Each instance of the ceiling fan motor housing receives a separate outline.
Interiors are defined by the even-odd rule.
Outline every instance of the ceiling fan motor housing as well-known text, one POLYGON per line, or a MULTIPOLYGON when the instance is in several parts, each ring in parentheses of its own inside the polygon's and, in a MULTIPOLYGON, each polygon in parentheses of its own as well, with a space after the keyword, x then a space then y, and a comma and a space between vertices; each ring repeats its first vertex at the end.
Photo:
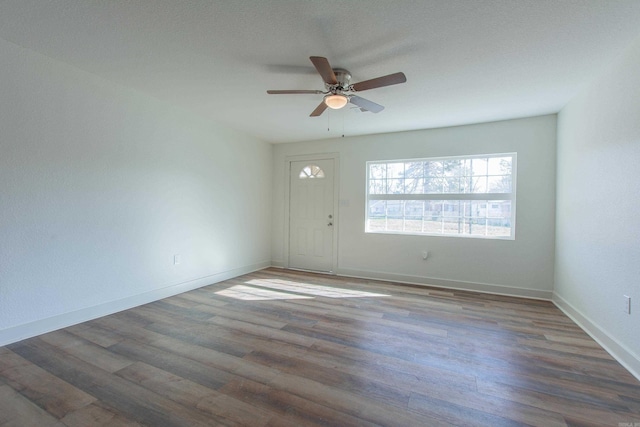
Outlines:
POLYGON ((329 85, 325 83, 326 88, 333 93, 341 93, 345 91, 350 91, 350 81, 352 76, 348 70, 339 68, 333 69, 337 81, 337 85, 329 85))

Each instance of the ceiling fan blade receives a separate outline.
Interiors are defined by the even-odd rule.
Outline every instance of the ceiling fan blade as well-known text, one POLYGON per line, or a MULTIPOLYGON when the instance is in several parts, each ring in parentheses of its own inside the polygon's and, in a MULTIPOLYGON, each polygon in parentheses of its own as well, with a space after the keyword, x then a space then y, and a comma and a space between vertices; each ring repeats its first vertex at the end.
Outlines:
POLYGON ((352 88, 356 91, 362 91, 385 86, 393 85, 406 82, 406 76, 401 72, 392 74, 372 79, 360 82, 352 85, 352 88))
POLYGON ((374 113, 377 113, 383 110, 384 106, 381 105, 360 97, 353 95, 350 98, 350 102, 355 105, 365 110, 370 111, 374 113))
POLYGON ((319 116, 326 110, 327 106, 323 100, 310 115, 310 117, 315 117, 319 116))
POLYGON ((334 85, 338 83, 335 74, 328 61, 327 58, 323 57, 312 56, 310 59, 313 64, 318 72, 321 76, 324 82, 331 85, 334 85))
POLYGON ((267 90, 268 95, 269 94, 321 94, 324 92, 317 90, 267 90))

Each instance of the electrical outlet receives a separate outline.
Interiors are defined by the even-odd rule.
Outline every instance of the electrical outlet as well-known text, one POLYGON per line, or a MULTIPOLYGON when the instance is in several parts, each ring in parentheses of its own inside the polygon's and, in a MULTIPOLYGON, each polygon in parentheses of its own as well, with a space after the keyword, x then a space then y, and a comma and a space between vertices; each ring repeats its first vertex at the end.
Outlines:
POLYGON ((624 295, 624 312, 627 314, 631 314, 631 300, 630 296, 626 295, 624 295))
POLYGON ((174 265, 178 265, 181 264, 181 255, 177 254, 175 255, 174 256, 174 265))

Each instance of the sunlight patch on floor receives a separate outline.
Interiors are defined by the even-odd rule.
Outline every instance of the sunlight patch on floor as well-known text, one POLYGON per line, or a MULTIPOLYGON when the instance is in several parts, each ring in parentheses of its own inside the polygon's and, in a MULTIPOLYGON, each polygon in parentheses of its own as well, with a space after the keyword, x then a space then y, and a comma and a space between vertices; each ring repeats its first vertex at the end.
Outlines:
POLYGON ((388 297, 391 295, 349 289, 326 286, 276 279, 255 279, 245 282, 247 284, 257 286, 264 288, 274 289, 302 294, 326 297, 331 298, 351 298, 374 297, 388 297))
POLYGON ((388 297, 392 295, 341 288, 277 279, 254 279, 248 281, 243 285, 235 285, 225 289, 215 292, 218 295, 241 300, 253 301, 270 300, 279 300, 312 299, 316 297, 339 298, 388 297))
POLYGON ((270 300, 304 299, 312 299, 313 297, 301 295, 297 295, 283 292, 279 292, 268 289, 263 289, 250 286, 240 285, 235 285, 226 289, 215 292, 216 294, 241 300, 253 301, 270 300))

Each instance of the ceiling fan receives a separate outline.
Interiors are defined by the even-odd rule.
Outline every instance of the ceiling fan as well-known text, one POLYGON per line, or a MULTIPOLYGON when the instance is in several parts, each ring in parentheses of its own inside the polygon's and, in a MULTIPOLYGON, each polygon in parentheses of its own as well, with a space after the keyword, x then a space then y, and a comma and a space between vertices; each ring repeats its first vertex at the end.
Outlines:
POLYGON ((320 116, 324 112, 327 107, 334 109, 339 109, 344 107, 350 102, 358 107, 363 111, 368 111, 377 113, 383 110, 384 106, 355 95, 354 93, 362 91, 406 82, 406 76, 401 72, 396 73, 352 84, 350 83, 351 75, 349 71, 339 68, 333 69, 330 65, 328 59, 323 57, 313 56, 310 59, 323 80, 325 87, 325 91, 317 90, 268 90, 267 94, 325 94, 323 100, 309 116, 314 117, 320 116))

